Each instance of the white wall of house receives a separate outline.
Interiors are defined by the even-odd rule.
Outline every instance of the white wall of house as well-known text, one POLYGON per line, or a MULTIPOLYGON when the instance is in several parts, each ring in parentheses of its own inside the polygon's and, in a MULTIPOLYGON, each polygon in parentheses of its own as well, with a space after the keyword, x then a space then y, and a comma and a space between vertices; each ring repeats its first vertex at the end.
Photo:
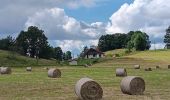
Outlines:
POLYGON ((88 55, 87 57, 87 54, 85 58, 101 58, 102 56, 103 58, 103 54, 101 54, 101 57, 100 57, 98 53, 96 56, 95 54, 95 57, 92 55, 88 55))

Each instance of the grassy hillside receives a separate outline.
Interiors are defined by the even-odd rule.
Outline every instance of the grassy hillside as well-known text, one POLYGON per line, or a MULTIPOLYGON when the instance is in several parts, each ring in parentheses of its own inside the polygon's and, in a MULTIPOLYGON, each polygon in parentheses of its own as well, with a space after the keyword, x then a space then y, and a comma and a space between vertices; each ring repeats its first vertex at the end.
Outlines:
POLYGON ((170 62, 170 50, 155 50, 157 51, 153 50, 148 50, 150 51, 144 51, 132 53, 131 55, 125 56, 127 57, 134 58, 138 58, 146 60, 151 60, 158 61, 167 62, 168 63, 169 62, 170 64, 169 60, 170 62))
POLYGON ((105 52, 105 56, 108 57, 113 57, 115 55, 120 56, 124 56, 126 53, 125 54, 126 50, 124 49, 115 49, 117 50, 112 50, 105 52))
MULTIPOLYGON (((65 66, 61 67, 57 66, 50 66, 55 67, 61 70, 62 74, 61 78, 56 79, 54 78, 49 78, 47 75, 47 70, 40 67, 33 67, 33 72, 26 72, 24 67, 12 67, 12 75, 0 75, 0 87, 1 85, 0 94, 0 100, 78 100, 76 94, 75 96, 74 87, 78 80, 83 77, 88 77, 93 79, 101 85, 104 91, 102 100, 169 100, 170 96, 170 70, 167 69, 168 61, 165 65, 164 60, 167 61, 170 59, 169 54, 170 56, 170 51, 164 51, 158 50, 160 51, 151 51, 137 52, 127 56, 108 60, 93 65, 88 68, 84 68, 83 66, 65 66), (138 76, 142 77, 145 81, 146 87, 145 91, 143 95, 138 95, 136 96, 123 94, 120 89, 120 83, 123 77, 116 77, 115 72, 117 67, 122 67, 127 69, 128 76, 138 76), (137 70, 133 68, 133 64, 141 64, 141 69, 137 70), (153 71, 147 72, 144 69, 148 67, 151 67, 153 71), (155 68, 156 65, 160 65, 160 69, 155 68)), ((11 54, 5 51, 0 51, 0 62, 6 64, 19 64, 22 62, 23 65, 28 64, 36 64, 36 60, 18 55, 17 53, 14 60, 10 58, 11 54)), ((55 64, 55 61, 43 60, 43 59, 38 62, 45 65, 51 64, 55 64)))
POLYGON ((37 61, 36 59, 23 56, 19 55, 19 54, 7 51, 1 50, 0 51, 0 66, 14 66, 18 67, 27 66, 44 66, 49 65, 53 66, 51 65, 56 65, 56 61, 54 60, 50 60, 40 59, 37 61))

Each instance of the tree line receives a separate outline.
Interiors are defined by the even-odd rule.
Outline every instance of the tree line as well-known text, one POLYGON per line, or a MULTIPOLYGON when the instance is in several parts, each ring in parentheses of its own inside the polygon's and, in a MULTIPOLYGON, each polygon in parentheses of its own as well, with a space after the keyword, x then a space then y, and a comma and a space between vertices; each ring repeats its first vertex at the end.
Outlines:
POLYGON ((48 42, 48 38, 45 35, 43 30, 38 29, 38 27, 34 26, 30 26, 27 31, 23 31, 23 29, 16 38, 17 39, 15 39, 10 36, 7 37, 0 40, 0 49, 5 50, 13 51, 17 52, 22 55, 27 56, 34 58, 42 58, 49 59, 53 58, 60 61, 63 60, 68 60, 72 58, 71 53, 70 51, 65 52, 64 53, 60 47, 54 47, 50 46, 48 42))
POLYGON ((112 34, 102 35, 99 40, 98 44, 98 48, 102 51, 104 52, 107 51, 116 49, 127 48, 129 51, 134 50, 138 50, 140 51, 147 50, 151 47, 149 37, 145 32, 137 31, 131 31, 126 34, 124 33, 118 33, 112 34))

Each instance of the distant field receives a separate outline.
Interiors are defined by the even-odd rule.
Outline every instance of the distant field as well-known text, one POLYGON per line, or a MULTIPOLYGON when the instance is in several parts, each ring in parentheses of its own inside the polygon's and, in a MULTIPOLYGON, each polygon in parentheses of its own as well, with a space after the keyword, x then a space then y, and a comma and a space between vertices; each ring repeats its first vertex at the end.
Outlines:
POLYGON ((169 62, 170 64, 170 50, 155 50, 157 51, 153 50, 151 51, 147 51, 137 52, 134 54, 128 56, 126 57, 135 58, 139 58, 147 60, 151 60, 160 61, 167 63, 169 62))
POLYGON ((138 52, 134 54, 124 57, 109 59, 99 63, 95 64, 89 68, 85 68, 82 66, 52 66, 60 69, 62 73, 62 77, 57 79, 52 79, 47 77, 47 70, 43 69, 45 66, 40 67, 33 67, 33 72, 26 72, 24 67, 12 67, 12 71, 13 71, 11 75, 0 75, 0 87, 1 85, 0 94, 0 100, 78 100, 75 94, 74 89, 75 84, 80 78, 84 77, 88 77, 93 79, 97 82, 102 86, 104 92, 103 96, 103 100, 169 100, 170 96, 170 69, 167 70, 168 60, 164 60, 165 58, 170 59, 164 55, 169 55, 169 51, 146 51, 144 52, 138 52), (123 67, 127 69, 128 75, 134 76, 138 76, 142 77, 145 81, 146 85, 146 89, 144 95, 136 96, 123 94, 120 89, 120 82, 122 78, 115 76, 115 69, 119 67, 123 67), (134 64, 141 64, 141 69, 137 70, 133 69, 134 64), (148 67, 152 67, 153 71, 149 72, 143 70, 148 67), (160 69, 155 68, 156 65, 160 65, 160 69))
POLYGON ((136 60, 134 59, 122 58, 120 59, 115 59, 97 64, 94 65, 90 68, 84 68, 80 66, 76 66, 68 67, 69 66, 61 67, 56 67, 62 70, 62 77, 58 79, 52 79, 47 77, 47 71, 42 68, 44 67, 35 67, 33 68, 33 72, 27 72, 26 73, 25 68, 14 68, 12 69, 13 71, 12 75, 0 75, 0 87, 1 85, 0 94, 0 100, 55 100, 77 100, 77 96, 75 95, 74 88, 75 83, 81 78, 84 77, 89 77, 97 81, 102 87, 104 91, 103 100, 168 100, 170 97, 170 70, 167 70, 167 66, 161 66, 161 69, 157 70, 156 70, 154 65, 160 64, 156 62, 147 61, 138 59, 136 60), (115 69, 118 67, 123 67, 127 68, 128 74, 129 75, 134 75, 143 77, 146 83, 146 90, 143 95, 139 96, 135 96, 122 94, 120 90, 120 86, 119 85, 122 78, 118 77, 115 77, 115 69), (149 67, 143 65, 152 65, 153 71, 151 72, 146 72, 145 73, 144 68, 149 67), (138 70, 133 69, 133 64, 138 64, 142 64, 142 69, 138 70))

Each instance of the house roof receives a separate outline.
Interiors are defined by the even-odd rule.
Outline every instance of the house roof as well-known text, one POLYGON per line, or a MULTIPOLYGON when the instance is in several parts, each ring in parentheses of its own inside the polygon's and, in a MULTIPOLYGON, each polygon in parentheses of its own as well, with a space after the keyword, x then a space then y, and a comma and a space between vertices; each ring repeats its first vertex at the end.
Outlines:
POLYGON ((84 54, 85 55, 87 55, 90 51, 94 51, 98 53, 99 54, 105 54, 102 52, 98 49, 89 48, 91 49, 87 49, 84 54))

